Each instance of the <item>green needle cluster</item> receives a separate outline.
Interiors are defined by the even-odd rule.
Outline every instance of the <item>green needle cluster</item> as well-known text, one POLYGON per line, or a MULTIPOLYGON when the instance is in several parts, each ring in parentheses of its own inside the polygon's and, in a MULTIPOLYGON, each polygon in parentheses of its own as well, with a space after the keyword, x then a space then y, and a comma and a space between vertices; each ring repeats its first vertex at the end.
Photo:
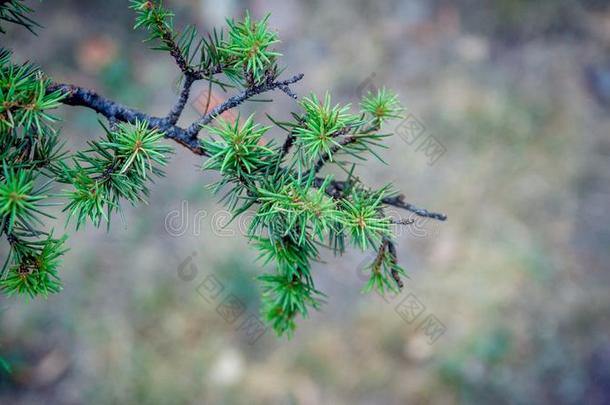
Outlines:
POLYGON ((120 211, 121 201, 125 199, 134 205, 145 200, 149 193, 147 184, 153 175, 161 177, 164 173, 162 169, 168 162, 168 156, 173 149, 163 143, 163 134, 155 129, 149 129, 147 123, 138 120, 133 124, 120 123, 112 130, 105 128, 106 140, 89 142, 90 149, 77 152, 72 159, 72 167, 62 161, 58 176, 58 181, 73 185, 73 191, 67 191, 64 195, 69 201, 63 210, 68 212, 68 219, 75 218, 77 229, 84 225, 88 218, 97 228, 103 220, 110 223, 112 213, 120 211))
POLYGON ((340 147, 341 134, 343 135, 354 126, 359 125, 358 117, 350 113, 350 105, 331 105, 331 95, 327 92, 322 103, 315 94, 305 97, 300 103, 304 113, 303 124, 295 127, 297 143, 304 155, 306 161, 310 163, 324 153, 332 158, 334 148, 340 147))
POLYGON ((264 77, 266 72, 273 67, 277 58, 282 55, 272 50, 272 46, 280 42, 276 33, 268 29, 268 20, 270 15, 265 16, 261 21, 253 21, 248 12, 242 21, 227 20, 229 39, 223 43, 220 49, 230 63, 231 73, 238 77, 238 72, 242 71, 247 81, 253 84, 260 83, 264 77))

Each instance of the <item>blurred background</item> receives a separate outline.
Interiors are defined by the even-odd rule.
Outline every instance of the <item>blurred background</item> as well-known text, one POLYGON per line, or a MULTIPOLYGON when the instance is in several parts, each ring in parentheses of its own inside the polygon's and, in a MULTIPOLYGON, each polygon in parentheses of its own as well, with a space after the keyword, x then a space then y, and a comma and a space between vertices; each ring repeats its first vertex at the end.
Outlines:
MULTIPOLYGON (((271 26, 279 31, 286 74, 305 72, 305 79, 293 88, 299 95, 331 89, 335 101, 356 103, 363 92, 385 86, 395 89, 410 115, 407 121, 389 122, 387 129, 399 133, 388 140, 387 165, 371 160, 360 174, 372 186, 393 182, 410 203, 448 214, 448 222, 420 221, 399 234, 398 259, 410 275, 402 294, 383 298, 359 293, 364 283, 360 270, 368 255, 351 250, 343 259, 326 254, 313 270, 316 281, 329 298, 321 311, 301 322, 293 339, 276 338, 272 331, 257 329, 258 287, 253 278, 265 268, 241 234, 244 221, 223 228, 229 217, 206 186, 218 177, 198 170, 202 160, 177 146, 166 177, 154 184, 149 204, 127 209, 125 222, 116 221, 109 232, 88 228, 71 236, 63 270, 64 292, 46 299, 0 298, 0 356, 10 364, 11 374, 0 368, 0 403, 5 404, 328 404, 558 404, 610 404, 610 297, 608 293, 610 250, 610 3, 603 0, 437 0, 317 1, 276 0, 166 0, 176 12, 176 26, 195 23, 204 31, 224 24, 224 17, 241 17, 247 8, 257 18, 271 12, 271 26), (222 284, 222 291, 214 298, 205 292, 210 280, 222 284)), ((14 26, 3 39, 19 61, 34 60, 54 79, 96 89, 104 95, 156 115, 164 115, 174 102, 178 71, 168 55, 147 49, 143 33, 132 31, 133 15, 125 1, 30 1, 43 28, 37 38, 14 26)), ((93 111, 63 106, 58 113, 68 147, 75 149, 103 134, 93 111)), ((274 104, 247 104, 240 111, 260 110, 259 121, 267 123, 263 111, 283 119, 298 106, 280 92, 274 104)), ((207 90, 200 84, 182 121, 183 125, 198 116, 197 98, 207 90)), ((64 230, 61 216, 54 227, 64 230)))

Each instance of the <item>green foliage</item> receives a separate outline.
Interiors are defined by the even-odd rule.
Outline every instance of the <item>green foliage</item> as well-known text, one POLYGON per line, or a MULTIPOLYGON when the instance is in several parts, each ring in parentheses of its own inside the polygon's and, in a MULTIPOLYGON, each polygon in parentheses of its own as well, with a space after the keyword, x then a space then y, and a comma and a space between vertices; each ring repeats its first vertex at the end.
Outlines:
POLYGON ((369 280, 363 289, 363 292, 369 292, 373 290, 377 291, 383 295, 386 291, 397 292, 400 286, 397 284, 396 277, 406 277, 406 273, 404 269, 397 264, 396 258, 390 248, 389 241, 385 240, 381 245, 374 261, 365 268, 370 272, 369 280))
POLYGON ((34 190, 34 180, 32 172, 21 169, 16 170, 8 167, 6 162, 3 162, 3 176, 4 180, 0 185, 0 215, 6 220, 5 224, 7 232, 11 232, 14 228, 16 224, 25 228, 30 221, 40 222, 37 216, 38 214, 47 215, 40 208, 40 201, 44 200, 49 197, 43 194, 46 189, 34 190))
MULTIPOLYGON (((302 101, 303 114, 294 114, 295 122, 278 124, 296 134, 295 144, 299 150, 286 161, 272 143, 263 139, 269 128, 256 125, 252 115, 241 126, 239 118, 234 124, 218 118, 215 125, 206 127, 212 137, 201 142, 210 155, 205 169, 219 171, 223 178, 216 186, 216 190, 229 188, 230 204, 236 216, 248 209, 256 210, 247 232, 264 263, 276 263, 276 273, 263 276, 263 312, 278 334, 293 333, 297 316, 307 317, 310 308, 320 308, 322 294, 316 290, 311 271, 311 264, 319 258, 319 248, 328 244, 338 254, 343 253, 345 237, 355 246, 362 249, 386 249, 386 240, 391 237, 390 219, 384 216, 382 200, 391 195, 388 186, 377 191, 365 189, 350 175, 355 186, 345 190, 345 195, 334 199, 325 192, 333 179, 330 175, 320 183, 314 185, 314 172, 294 170, 302 163, 302 154, 307 153, 311 161, 329 152, 347 152, 358 157, 385 136, 377 134, 376 127, 363 128, 368 122, 349 112, 349 106, 332 106, 329 94, 322 103, 314 95, 302 101), (311 134, 316 130, 329 134, 333 143, 324 150, 311 134), (352 139, 348 145, 344 139, 352 139)), ((405 272, 396 265, 396 260, 386 253, 377 265, 371 267, 371 281, 368 286, 383 292, 397 284, 391 271, 399 275, 405 272)))
POLYGON ((267 71, 274 66, 277 57, 282 55, 271 50, 271 46, 279 42, 277 33, 270 31, 268 27, 268 14, 262 21, 252 21, 248 12, 243 20, 236 22, 233 20, 227 20, 229 31, 229 37, 228 41, 224 42, 220 48, 222 53, 229 62, 229 65, 225 72, 233 80, 239 82, 242 77, 246 78, 249 84, 253 85, 261 82, 267 71))
POLYGON ((303 114, 294 114, 295 121, 277 124, 295 134, 295 145, 300 149, 286 160, 272 144, 263 140, 268 128, 255 125, 253 116, 240 126, 239 120, 232 124, 218 118, 216 125, 207 127, 212 139, 203 140, 202 145, 211 153, 205 169, 219 171, 223 178, 217 185, 216 190, 229 188, 230 204, 236 216, 248 209, 256 210, 247 232, 264 263, 276 263, 276 273, 260 277, 263 284, 263 312, 278 334, 292 333, 297 316, 307 317, 310 308, 320 308, 322 294, 316 290, 311 271, 311 264, 319 258, 319 247, 329 246, 337 254, 343 253, 346 238, 357 248, 385 251, 371 268, 371 279, 366 290, 374 288, 382 293, 398 285, 395 276, 405 275, 394 256, 386 252, 391 234, 391 220, 383 214, 383 199, 392 196, 388 186, 378 190, 369 190, 359 184, 351 172, 349 179, 353 186, 344 190, 344 195, 332 198, 326 191, 333 179, 331 175, 314 185, 315 172, 295 170, 302 162, 302 154, 309 150, 310 161, 331 151, 337 153, 346 152, 359 158, 386 136, 378 134, 376 126, 367 125, 368 121, 349 112, 349 106, 332 106, 328 94, 322 103, 313 95, 301 103, 303 114), (318 128, 336 138, 328 149, 321 149, 308 135, 318 128))
POLYGON ((62 287, 57 275, 60 258, 65 251, 63 247, 64 238, 55 239, 49 232, 45 231, 42 219, 52 217, 43 209, 54 204, 50 201, 52 184, 56 179, 52 173, 54 167, 64 156, 55 130, 50 126, 58 120, 47 111, 56 108, 64 96, 56 92, 47 92, 48 81, 35 65, 29 64, 16 65, 11 62, 11 53, 6 50, 0 50, 0 158, 2 166, 0 173, 0 230, 6 237, 10 249, 0 272, 0 289, 8 294, 45 295, 59 291, 62 287))
POLYGON ((64 210, 69 212, 68 219, 75 218, 77 229, 84 225, 88 218, 97 228, 104 219, 109 224, 113 212, 120 212, 120 199, 125 199, 134 205, 145 201, 149 193, 147 183, 152 175, 162 176, 163 172, 161 168, 166 165, 172 149, 162 143, 163 134, 154 128, 150 129, 145 122, 136 120, 135 124, 118 123, 114 132, 105 128, 106 140, 89 142, 90 149, 77 152, 73 158, 73 168, 63 162, 58 177, 59 181, 74 185, 74 190, 64 194, 69 201, 64 210))
POLYGON ((310 244, 300 246, 285 239, 281 239, 273 240, 269 238, 259 237, 254 237, 255 241, 255 246, 258 250, 260 254, 259 258, 263 259, 264 263, 275 262, 278 267, 278 272, 288 278, 299 277, 301 271, 308 268, 310 261, 315 259, 318 253, 316 247, 310 244))
POLYGON ((123 123, 118 123, 116 132, 108 132, 110 140, 99 144, 107 150, 114 150, 116 163, 113 167, 120 166, 119 174, 124 174, 130 170, 134 170, 137 177, 143 180, 147 179, 147 172, 153 171, 153 163, 164 167, 167 163, 166 155, 173 150, 169 147, 164 145, 160 142, 163 138, 164 134, 156 129, 149 129, 146 123, 136 120, 135 125, 123 123))
POLYGON ((46 240, 31 242, 23 242, 15 247, 15 260, 13 265, 9 269, 6 277, 0 280, 0 288, 6 293, 10 295, 15 294, 26 294, 32 297, 39 295, 47 296, 50 293, 57 293, 62 289, 60 280, 58 274, 58 269, 60 262, 60 257, 67 251, 62 247, 66 237, 55 239, 50 235, 46 240))
POLYGON ((66 163, 68 156, 63 150, 54 125, 58 119, 49 111, 59 106, 65 95, 59 91, 47 91, 51 81, 35 66, 29 63, 18 65, 12 63, 10 51, 2 49, 0 53, 0 157, 2 165, 0 176, 0 208, 1 230, 6 236, 10 250, 0 273, 0 289, 8 294, 46 295, 62 290, 58 272, 61 257, 64 253, 65 236, 57 239, 47 232, 42 217, 52 218, 43 208, 57 204, 49 199, 59 196, 51 191, 56 183, 71 184, 75 190, 62 195, 69 198, 65 210, 77 218, 77 229, 88 218, 98 227, 102 218, 110 220, 110 214, 120 208, 120 200, 125 199, 133 203, 142 201, 148 192, 145 184, 152 174, 162 174, 160 167, 166 164, 170 147, 160 144, 163 134, 142 122, 132 124, 118 123, 114 131, 106 130, 106 140, 90 142, 90 150, 79 151, 70 157, 74 164, 72 168, 66 163))
MULTIPOLYGON (((40 27, 35 21, 28 17, 28 14, 32 12, 32 9, 25 5, 23 0, 4 0, 0 2, 0 21, 4 21, 23 26, 31 32, 34 33, 34 27, 40 27)), ((6 32, 0 24, 0 33, 4 33, 6 32)))
POLYGON ((369 92, 364 96, 361 102, 361 109, 373 118, 374 125, 381 125, 385 120, 403 118, 401 114, 404 110, 399 101, 398 96, 384 87, 380 89, 375 93, 369 92))
MULTIPOLYGON (((378 252, 370 268, 370 279, 364 290, 376 289, 381 292, 396 289, 405 273, 396 261, 391 229, 392 220, 384 214, 384 200, 391 196, 388 186, 374 191, 361 184, 355 173, 355 163, 376 155, 389 134, 380 133, 382 126, 387 120, 400 117, 403 110, 395 93, 382 89, 362 98, 359 111, 352 111, 351 105, 332 104, 330 92, 321 100, 312 94, 299 102, 300 111, 293 112, 291 121, 281 122, 269 117, 274 125, 288 132, 287 140, 281 148, 268 138, 271 127, 259 125, 253 115, 230 123, 217 116, 204 128, 210 136, 199 141, 208 158, 202 168, 219 172, 221 178, 213 187, 216 192, 225 191, 224 200, 236 216, 250 210, 255 213, 247 234, 264 264, 275 263, 275 270, 259 277, 263 287, 263 313, 278 334, 292 334, 299 316, 304 317, 322 304, 324 296, 315 286, 311 265, 319 259, 320 250, 328 248, 337 255, 344 254, 347 242, 356 248, 378 252), (317 176, 328 162, 348 173, 344 181, 335 175, 317 176)), ((136 205, 147 199, 150 179, 162 175, 172 149, 163 143, 165 133, 145 120, 132 119, 130 123, 115 121, 115 115, 107 114, 110 126, 102 126, 105 137, 88 142, 88 149, 70 154, 62 150, 55 124, 57 120, 49 111, 57 107, 66 96, 59 91, 49 91, 51 81, 32 64, 14 65, 8 51, 0 50, 0 230, 5 236, 11 250, 0 273, 0 289, 9 294, 44 296, 61 290, 58 269, 66 238, 55 239, 46 229, 41 217, 51 217, 42 209, 52 204, 61 204, 69 222, 73 220, 77 229, 89 222, 98 228, 105 221, 109 227, 114 213, 120 212, 123 200, 136 205), (65 185, 62 194, 53 193, 58 183, 65 185)), ((201 36, 192 25, 179 32, 174 27, 174 14, 159 1, 132 0, 129 7, 136 12, 135 27, 147 30, 155 49, 169 53, 183 73, 187 86, 196 80, 207 80, 209 86, 228 87, 216 75, 222 74, 231 81, 245 87, 244 94, 258 94, 258 89, 273 83, 280 74, 277 65, 280 55, 272 49, 279 41, 278 35, 268 28, 269 15, 257 22, 247 13, 242 21, 228 20, 226 31, 214 29, 210 34, 201 36)), ((0 20, 10 17, 29 28, 33 26, 19 0, 0 5, 0 20)), ((293 95, 284 81, 275 88, 293 95)))
MULTIPOLYGON (((226 65, 225 58, 220 49, 224 40, 223 32, 215 30, 206 37, 199 34, 195 26, 189 25, 182 32, 174 30, 173 21, 174 14, 163 6, 163 1, 153 1, 131 0, 130 8, 136 11, 136 22, 133 29, 144 28, 150 33, 145 42, 155 42, 153 49, 168 52, 174 57, 180 69, 186 74, 200 78, 204 78, 219 85, 222 83, 212 78, 213 72, 220 72, 226 65)), ((228 85, 222 85, 223 89, 228 85)))
MULTIPOLYGON (((150 35, 145 41, 163 40, 166 35, 170 35, 173 30, 173 20, 174 14, 163 7, 163 1, 130 0, 130 8, 136 11, 137 14, 135 22, 134 29, 142 27, 149 31, 150 35)), ((160 50, 168 51, 171 49, 167 47, 156 48, 160 50)))
POLYGON ((297 145, 303 153, 307 163, 310 163, 317 158, 324 152, 332 159, 333 149, 341 146, 339 142, 339 136, 352 126, 359 124, 358 117, 349 113, 350 108, 349 104, 344 106, 338 105, 332 106, 330 93, 326 92, 323 103, 313 94, 303 99, 300 103, 304 111, 303 123, 295 128, 295 132, 297 141, 297 145))
POLYGON ((262 138, 270 127, 263 127, 254 122, 254 115, 250 115, 240 128, 238 119, 233 123, 227 122, 221 118, 217 120, 217 126, 205 126, 210 134, 219 136, 221 140, 207 139, 202 141, 203 146, 211 154, 210 158, 203 167, 207 169, 219 170, 225 176, 241 179, 246 179, 264 170, 274 163, 276 154, 270 142, 263 144, 262 138))
POLYGON ((292 278, 281 275, 266 275, 258 277, 263 283, 263 313, 267 321, 270 322, 275 331, 281 334, 286 333, 290 338, 296 327, 295 317, 298 313, 305 318, 308 314, 308 307, 318 309, 321 303, 320 298, 324 295, 314 288, 312 283, 307 283, 302 281, 297 278, 292 278))
POLYGON ((6 373, 11 373, 11 369, 12 371, 10 364, 4 358, 0 357, 0 368, 6 373))
POLYGON ((321 241, 334 224, 337 214, 335 202, 326 195, 323 188, 314 189, 309 182, 304 183, 287 175, 283 175, 271 182, 263 182, 257 191, 258 196, 257 201, 259 205, 257 213, 250 227, 250 234, 254 235, 266 229, 276 238, 288 238, 299 247, 303 247, 306 241, 315 238, 321 241))
POLYGON ((383 238, 391 235, 391 224, 389 218, 383 216, 382 211, 382 199, 387 196, 387 187, 383 189, 373 192, 358 189, 354 190, 350 197, 341 200, 342 209, 339 212, 339 220, 344 226, 344 230, 351 238, 352 243, 363 250, 380 245, 383 238))
POLYGON ((120 209, 120 200, 125 199, 134 204, 143 200, 148 192, 146 184, 152 174, 160 175, 171 149, 162 144, 163 133, 149 128, 147 123, 138 121, 134 124, 118 123, 112 132, 105 128, 107 138, 103 141, 91 141, 89 150, 77 152, 68 159, 74 163, 72 167, 67 164, 68 156, 62 149, 57 132, 52 125, 58 121, 49 111, 59 106, 65 96, 58 91, 47 92, 50 82, 33 64, 14 65, 9 51, 0 50, 0 157, 2 168, 0 175, 0 228, 9 243, 10 251, 0 272, 0 289, 8 294, 47 295, 61 290, 58 272, 60 258, 66 250, 64 246, 65 236, 57 239, 45 230, 43 217, 52 218, 43 208, 57 204, 49 200, 60 195, 51 191, 57 183, 71 184, 75 191, 62 194, 69 199, 64 209, 70 212, 68 217, 76 217, 77 229, 89 218, 97 227, 103 218, 109 221, 111 213, 120 209))
POLYGON ((144 28, 150 33, 145 41, 157 43, 153 49, 170 52, 184 73, 220 84, 223 89, 229 85, 212 78, 213 74, 222 72, 229 80, 241 86, 252 87, 262 82, 265 77, 277 75, 276 61, 280 54, 272 50, 272 46, 279 42, 277 34, 268 29, 268 14, 262 21, 253 21, 247 12, 243 21, 227 20, 228 34, 226 39, 223 31, 214 30, 207 36, 200 35, 195 26, 188 26, 182 31, 175 30, 173 24, 174 14, 163 6, 163 1, 131 0, 130 8, 136 11, 136 22, 133 28, 144 28))
POLYGON ((64 96, 57 92, 47 93, 46 89, 50 83, 49 79, 45 79, 37 67, 28 63, 18 66, 10 63, 11 54, 8 50, 0 49, 0 130, 4 135, 11 129, 21 128, 23 132, 34 131, 38 132, 43 131, 46 125, 57 120, 45 111, 58 107, 61 100, 64 96))

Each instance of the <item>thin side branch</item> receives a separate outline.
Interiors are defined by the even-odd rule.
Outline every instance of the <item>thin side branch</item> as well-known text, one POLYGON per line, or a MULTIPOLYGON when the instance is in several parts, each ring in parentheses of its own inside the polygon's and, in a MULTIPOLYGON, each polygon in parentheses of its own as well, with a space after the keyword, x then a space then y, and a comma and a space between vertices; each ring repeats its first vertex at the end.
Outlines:
MULTIPOLYGON (((384 204, 407 210, 419 216, 434 219, 441 221, 445 221, 447 219, 447 215, 440 213, 432 212, 426 209, 420 208, 404 201, 404 195, 401 194, 393 197, 387 197, 382 200, 384 204)), ((343 198, 344 191, 348 188, 348 183, 344 181, 331 180, 325 191, 329 196, 336 199, 343 198)), ((315 187, 321 187, 324 182, 324 178, 316 177, 313 183, 315 187)))
POLYGON ((181 51, 174 38, 174 34, 165 25, 161 19, 157 19, 156 24, 161 35, 160 39, 167 48, 170 54, 174 59, 176 64, 186 77, 195 80, 200 80, 209 77, 214 74, 220 73, 222 70, 222 66, 215 66, 208 69, 195 70, 195 68, 188 63, 187 58, 181 51))
POLYGON ((392 218, 391 223, 398 225, 409 225, 414 223, 415 221, 415 220, 411 218, 409 219, 393 219, 392 218))
POLYGON ((393 206, 404 209, 408 211, 412 212, 421 217, 425 217, 441 221, 445 221, 447 219, 447 215, 440 213, 433 212, 426 210, 428 209, 419 208, 411 204, 404 201, 404 194, 399 195, 394 197, 388 197, 383 199, 384 204, 393 206))
POLYGON ((294 132, 290 132, 287 136, 285 141, 282 147, 282 151, 281 153, 282 158, 286 156, 289 152, 293 145, 296 139, 294 132))
POLYGON ((180 117, 186 104, 188 100, 191 88, 195 80, 195 77, 191 75, 186 75, 184 81, 182 90, 176 103, 171 110, 166 118, 170 124, 175 125, 180 117))
MULTIPOLYGON (((397 263, 397 255, 396 248, 394 244, 391 240, 387 239, 386 238, 388 253, 390 254, 393 265, 397 263)), ((393 267, 391 271, 392 276, 397 284, 398 288, 401 289, 405 286, 404 285, 397 270, 393 267)))
POLYGON ((191 125, 186 131, 191 136, 196 136, 202 127, 208 124, 216 117, 224 112, 241 104, 245 101, 254 96, 265 92, 288 86, 301 80, 305 76, 301 73, 283 81, 272 81, 271 79, 261 84, 248 89, 236 95, 231 97, 221 104, 217 106, 191 125))

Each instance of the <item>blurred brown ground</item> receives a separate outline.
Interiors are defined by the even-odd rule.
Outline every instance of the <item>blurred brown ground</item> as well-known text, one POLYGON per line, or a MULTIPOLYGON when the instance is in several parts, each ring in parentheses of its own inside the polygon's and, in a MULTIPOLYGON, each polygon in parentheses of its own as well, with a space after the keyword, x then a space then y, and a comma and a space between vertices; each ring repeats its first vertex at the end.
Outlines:
MULTIPOLYGON (((243 331, 223 319, 196 291, 207 275, 214 273, 251 313, 257 313, 258 287, 252 280, 261 267, 236 224, 220 230, 227 217, 205 186, 216 178, 198 170, 200 160, 178 147, 166 177, 155 185, 148 205, 126 210, 126 225, 116 222, 110 231, 88 229, 72 236, 62 273, 66 289, 57 296, 35 301, 0 298, 0 354, 14 366, 12 375, 0 374, 0 404, 220 403, 303 404, 449 404, 610 403, 610 299, 608 294, 610 247, 610 126, 608 121, 610 18, 607 2, 561 0, 357 1, 165 1, 177 11, 176 24, 197 23, 202 29, 222 25, 225 16, 239 17, 247 9, 259 17, 271 11, 271 25, 278 29, 287 73, 305 72, 305 80, 294 88, 301 95, 331 89, 336 100, 356 103, 360 89, 387 86, 397 91, 408 110, 447 151, 432 166, 424 153, 397 135, 388 140, 387 166, 371 160, 361 175, 372 185, 394 182, 411 203, 449 214, 447 223, 422 222, 399 238, 399 260, 409 272, 405 293, 388 301, 358 293, 363 283, 357 269, 366 256, 354 251, 339 259, 327 254, 313 273, 329 300, 321 312, 302 322, 291 342, 267 332, 252 346, 243 331), (430 337, 420 325, 431 315, 443 325, 444 334, 430 337), (177 209, 183 214, 185 228, 167 232, 166 216, 177 209), (195 278, 186 282, 178 270, 182 263, 194 264, 195 278), (405 314, 403 302, 419 304, 419 314, 405 314)), ((39 22, 46 27, 37 38, 12 27, 5 41, 19 60, 34 60, 56 80, 77 83, 154 114, 164 114, 173 102, 177 71, 169 58, 142 45, 143 33, 132 31, 133 18, 124 1, 56 1, 32 2, 39 22)), ((71 148, 102 135, 93 112, 67 107, 61 109, 63 133, 71 148)), ((297 107, 281 93, 273 105, 246 105, 244 113, 259 107, 281 118, 297 107)), ((190 108, 184 122, 197 116, 190 108)))

